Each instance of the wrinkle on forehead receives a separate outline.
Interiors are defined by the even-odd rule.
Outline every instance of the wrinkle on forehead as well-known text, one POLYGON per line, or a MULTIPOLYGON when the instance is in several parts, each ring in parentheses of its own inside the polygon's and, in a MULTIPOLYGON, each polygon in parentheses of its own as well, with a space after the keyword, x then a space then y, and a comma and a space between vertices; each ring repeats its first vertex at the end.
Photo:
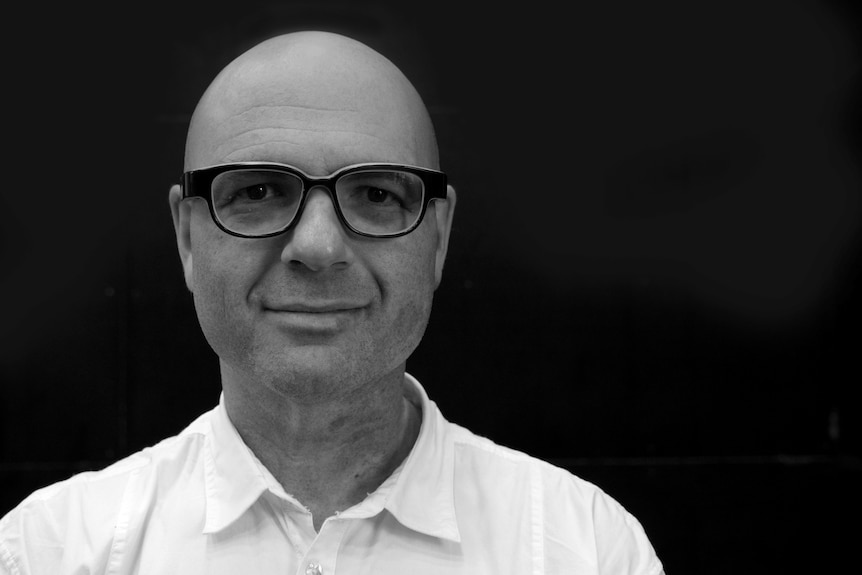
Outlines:
POLYGON ((327 133, 327 150, 320 150, 302 142, 309 140, 305 131, 294 131, 260 130, 266 135, 258 137, 255 132, 246 133, 244 137, 226 142, 217 155, 220 163, 255 161, 265 160, 293 165, 312 175, 328 175, 343 167, 353 164, 382 161, 409 164, 421 163, 411 148, 394 148, 390 142, 370 135, 346 131, 327 133))
POLYGON ((358 110, 325 109, 280 105, 278 106, 255 106, 226 118, 219 122, 214 122, 215 126, 225 137, 235 139, 254 132, 275 130, 317 132, 361 131, 356 129, 347 130, 344 126, 363 127, 373 131, 373 123, 364 118, 358 110))
POLYGON ((235 160, 234 155, 244 149, 255 145, 281 142, 301 146, 300 136, 309 133, 313 134, 324 132, 334 138, 339 136, 343 139, 351 138, 358 139, 371 139, 384 144, 391 144, 388 140, 370 134, 348 130, 285 129, 273 128, 255 128, 238 134, 215 150, 217 155, 223 155, 226 159, 235 160), (247 144, 241 143, 247 140, 252 143, 247 144))
POLYGON ((385 120, 350 110, 346 111, 299 108, 291 106, 269 106, 251 109, 214 124, 218 136, 209 140, 215 145, 208 154, 213 163, 262 160, 293 164, 311 173, 327 174, 347 164, 382 160, 403 163, 421 163, 422 156, 412 137, 397 124, 391 126, 385 120))
MULTIPOLYGON (((437 167, 437 148, 430 119, 421 98, 410 83, 392 63, 369 48, 350 39, 326 33, 301 33, 282 36, 263 43, 242 55, 226 67, 209 87, 196 108, 189 131, 186 148, 186 169, 194 169, 258 151, 266 155, 267 144, 317 147, 321 153, 344 146, 356 148, 366 141, 371 145, 368 153, 397 154, 403 157, 374 157, 378 161, 403 161, 405 155, 428 167, 437 167)), ((260 160, 280 161, 273 157, 254 157, 260 160)))

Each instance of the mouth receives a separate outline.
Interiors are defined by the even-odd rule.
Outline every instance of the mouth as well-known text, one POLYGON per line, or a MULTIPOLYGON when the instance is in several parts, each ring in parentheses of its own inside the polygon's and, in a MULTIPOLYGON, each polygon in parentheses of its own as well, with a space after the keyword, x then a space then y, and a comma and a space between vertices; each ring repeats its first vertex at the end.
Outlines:
POLYGON ((282 329, 294 332, 336 333, 345 329, 362 314, 366 306, 344 302, 328 302, 326 303, 292 303, 280 305, 264 306, 263 310, 265 315, 282 329))
POLYGON ((267 311, 289 313, 336 313, 344 311, 351 311, 362 308, 363 306, 343 303, 311 304, 298 303, 292 304, 268 307, 263 308, 267 311))
POLYGON ((279 313, 314 314, 326 314, 356 311, 365 307, 364 305, 344 302, 333 302, 329 303, 292 303, 276 305, 265 305, 263 311, 279 313))

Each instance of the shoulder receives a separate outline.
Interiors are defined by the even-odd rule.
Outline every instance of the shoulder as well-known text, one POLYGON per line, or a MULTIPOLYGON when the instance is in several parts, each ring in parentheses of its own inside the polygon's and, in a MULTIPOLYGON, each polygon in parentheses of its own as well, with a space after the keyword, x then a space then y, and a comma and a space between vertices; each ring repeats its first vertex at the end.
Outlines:
POLYGON ((70 500, 91 500, 95 503, 106 503, 107 507, 116 508, 111 503, 121 496, 131 477, 143 475, 158 475, 170 473, 172 469, 187 465, 193 455, 201 449, 206 435, 207 418, 206 413, 177 435, 165 439, 154 445, 132 454, 100 470, 79 473, 67 479, 36 490, 19 504, 10 514, 18 513, 38 507, 52 508, 58 511, 67 506, 70 500))
POLYGON ((33 566, 81 565, 104 565, 117 528, 122 521, 121 517, 134 504, 136 513, 140 511, 139 506, 151 503, 153 491, 158 491, 158 485, 169 485, 177 475, 188 471, 199 459, 205 436, 206 418, 202 416, 181 433, 131 455, 101 470, 84 472, 33 492, 0 520, 0 564, 4 564, 11 573, 29 572, 33 566), (82 557, 72 558, 77 552, 82 557))
POLYGON ((470 492, 491 495, 495 501, 483 501, 484 506, 503 505, 509 513, 518 506, 518 502, 524 502, 523 515, 534 523, 534 532, 542 535, 547 566, 576 564, 593 567, 597 573, 624 573, 636 575, 656 575, 661 572, 662 566, 640 522, 617 501, 596 485, 560 467, 520 451, 505 447, 454 424, 450 424, 451 435, 454 441, 456 457, 456 476, 460 481, 475 484, 470 492))

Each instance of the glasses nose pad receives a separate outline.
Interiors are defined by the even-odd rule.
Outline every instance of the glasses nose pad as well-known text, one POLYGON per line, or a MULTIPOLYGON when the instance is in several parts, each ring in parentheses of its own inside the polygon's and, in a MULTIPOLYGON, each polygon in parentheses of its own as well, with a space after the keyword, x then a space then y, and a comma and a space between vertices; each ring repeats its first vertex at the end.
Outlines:
POLYGON ((292 221, 290 227, 294 229, 301 225, 310 218, 316 219, 322 217, 329 219, 339 228, 342 226, 340 212, 335 192, 325 185, 321 184, 314 184, 309 188, 301 205, 294 216, 292 221), (319 210, 324 210, 324 214, 319 213, 319 210))
POLYGON ((352 253, 347 241, 346 231, 338 214, 333 195, 322 185, 310 189, 305 199, 304 204, 291 225, 292 229, 282 247, 281 260, 285 263, 300 264, 311 270, 316 271, 332 268, 341 268, 349 263, 352 253), (318 187, 325 188, 317 191, 318 187), (329 201, 325 196, 329 194, 329 201))

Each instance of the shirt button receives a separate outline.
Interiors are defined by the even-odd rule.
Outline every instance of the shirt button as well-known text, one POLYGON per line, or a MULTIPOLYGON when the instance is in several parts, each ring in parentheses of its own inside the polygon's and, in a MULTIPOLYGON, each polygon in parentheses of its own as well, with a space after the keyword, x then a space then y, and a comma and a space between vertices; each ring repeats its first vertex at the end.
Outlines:
POLYGON ((315 562, 310 562, 307 566, 305 572, 306 575, 322 575, 323 571, 319 563, 315 562))

